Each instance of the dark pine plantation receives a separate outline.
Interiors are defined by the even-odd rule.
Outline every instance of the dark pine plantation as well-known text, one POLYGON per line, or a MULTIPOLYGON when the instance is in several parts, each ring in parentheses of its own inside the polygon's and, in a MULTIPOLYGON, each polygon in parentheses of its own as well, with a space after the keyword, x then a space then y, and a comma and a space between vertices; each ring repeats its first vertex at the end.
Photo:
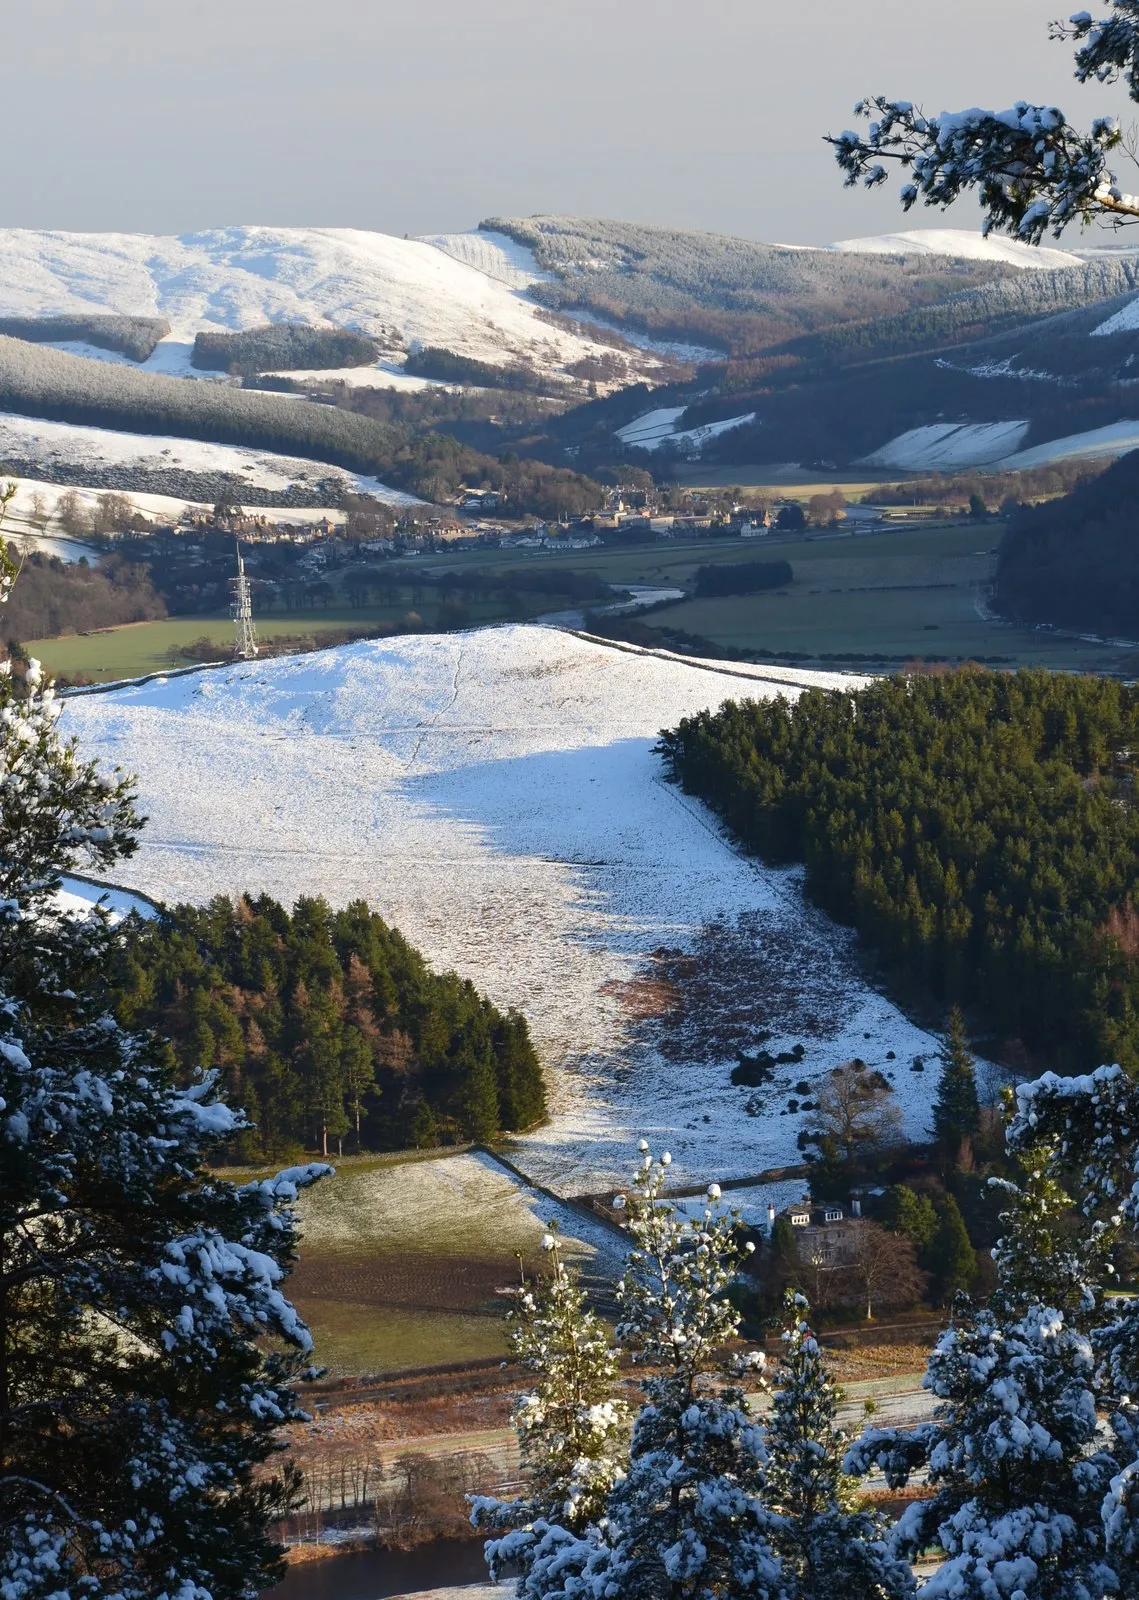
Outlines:
POLYGON ((1139 823, 1133 790, 1139 742, 1139 689, 1108 680, 1031 671, 1009 675, 966 669, 942 676, 895 678, 850 692, 807 691, 799 699, 736 703, 692 717, 662 736, 662 748, 676 780, 718 812, 744 846, 774 863, 804 862, 808 894, 838 920, 854 925, 893 971, 941 1006, 957 1002, 977 1008, 1008 1046, 1019 1040, 1035 1060, 1061 1070, 1083 1070, 1099 1060, 1139 1067, 1139 823))
POLYGON ((218 1070, 231 1103, 246 1106, 254 1125, 233 1150, 236 1159, 256 1161, 299 1149, 381 1149, 487 1139, 534 1124, 546 1111, 540 1066, 521 1015, 501 1013, 465 979, 435 972, 401 936, 360 900, 337 912, 321 899, 299 899, 291 913, 268 896, 215 899, 205 907, 178 906, 145 923, 130 918, 114 977, 116 1014, 130 1027, 149 1026, 167 1038, 184 1074, 198 1067, 218 1070))

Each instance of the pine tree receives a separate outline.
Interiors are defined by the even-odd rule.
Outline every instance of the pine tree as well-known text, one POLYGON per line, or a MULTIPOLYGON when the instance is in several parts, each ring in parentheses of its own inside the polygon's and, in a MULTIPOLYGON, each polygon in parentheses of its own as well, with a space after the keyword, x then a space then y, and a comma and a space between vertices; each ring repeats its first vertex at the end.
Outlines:
POLYGON ((665 1153, 655 1164, 642 1141, 642 1163, 634 1180, 629 1229, 633 1246, 619 1292, 622 1308, 616 1338, 653 1371, 641 1384, 645 1399, 634 1426, 627 1475, 616 1484, 608 1500, 606 1550, 592 1567, 597 1593, 618 1596, 623 1600, 760 1600, 780 1593, 779 1563, 771 1544, 773 1520, 762 1499, 766 1455, 761 1431, 741 1390, 728 1377, 762 1369, 762 1356, 755 1355, 742 1367, 728 1368, 720 1351, 738 1328, 739 1316, 725 1296, 740 1259, 733 1218, 718 1208, 719 1188, 713 1184, 703 1216, 684 1219, 660 1196, 671 1158, 665 1153))
POLYGON ((618 1356, 601 1321, 587 1307, 585 1294, 563 1262, 555 1223, 542 1242, 552 1264, 549 1278, 524 1287, 515 1310, 510 1313, 512 1351, 521 1364, 538 1375, 538 1386, 519 1401, 513 1416, 529 1493, 515 1503, 475 1497, 471 1520, 479 1527, 508 1530, 485 1547, 492 1577, 508 1562, 521 1568, 519 1595, 536 1599, 549 1593, 547 1568, 551 1554, 556 1556, 558 1586, 563 1583, 570 1541, 578 1540, 579 1567, 592 1552, 587 1531, 602 1519, 608 1494, 622 1469, 628 1410, 618 1393, 618 1356))
POLYGON ((942 1068, 933 1114, 934 1122, 933 1133, 946 1158, 954 1165, 959 1165, 964 1153, 979 1128, 980 1112, 976 1081, 975 1059, 969 1049, 963 1016, 959 1008, 954 1007, 949 1015, 944 1046, 939 1055, 942 1068))
MULTIPOLYGON (((1017 1089, 1015 1114, 1008 1129, 1008 1142, 1024 1162, 1043 1150, 1051 1157, 1046 1177, 1057 1183, 1057 1169, 1079 1171, 1083 1211, 1091 1226, 1092 1247, 1101 1256, 1121 1229, 1134 1238, 1139 1232, 1139 1084, 1115 1065, 1072 1080, 1049 1075, 1017 1089)), ((1098 1361, 1099 1398, 1108 1418, 1112 1467, 1101 1505, 1104 1557, 1115 1576, 1119 1595, 1139 1594, 1139 1393, 1139 1298, 1134 1296, 1108 1300, 1096 1318, 1091 1337, 1098 1361)))
POLYGON ((773 1539, 781 1558, 787 1600, 884 1600, 912 1595, 915 1586, 909 1565, 889 1554, 882 1532, 870 1515, 853 1509, 851 1487, 842 1466, 847 1440, 836 1419, 840 1394, 825 1364, 819 1344, 808 1325, 809 1304, 801 1294, 788 1293, 785 1303, 787 1322, 782 1335, 783 1349, 766 1434, 769 1461, 764 1482, 767 1503, 781 1518, 773 1539))
POLYGON ((1064 1243, 1043 1254, 1044 1242, 1052 1239, 1056 1216, 1071 1203, 1047 1172, 1047 1156, 1035 1149, 1024 1156, 1025 1180, 1003 1218, 1006 1232, 995 1252, 999 1283, 986 1310, 963 1309, 932 1352, 924 1384, 939 1398, 934 1421, 909 1431, 870 1429, 846 1456, 847 1470, 864 1473, 876 1464, 895 1488, 907 1482, 914 1469, 927 1465, 933 1498, 913 1503, 896 1527, 893 1543, 898 1555, 911 1557, 935 1542, 948 1556, 927 1592, 967 1600, 1017 1595, 1023 1600, 1100 1600, 1113 1591, 1103 1552, 1101 1508, 1114 1466, 1099 1437, 1093 1347, 1086 1333, 1070 1319, 1093 1304, 1088 1275, 1093 1256, 1075 1243, 1064 1243))
POLYGON ((0 1591, 10 1600, 158 1599, 250 1600, 282 1570, 266 1525, 289 1504, 294 1475, 263 1471, 278 1447, 276 1430, 301 1414, 291 1383, 304 1365, 312 1342, 280 1289, 294 1252, 291 1200, 328 1168, 311 1166, 238 1187, 214 1179, 205 1165, 244 1122, 216 1098, 209 1076, 188 1090, 174 1085, 163 1044, 148 1034, 129 1034, 108 1012, 103 984, 114 942, 105 917, 72 918, 55 907, 61 873, 84 864, 103 870, 133 852, 139 827, 129 783, 81 761, 56 732, 56 706, 33 666, 23 702, 6 677, 0 684, 0 1407, 0 1591))
POLYGON ((936 1221, 935 1231, 925 1251, 919 1254, 920 1265, 932 1275, 934 1293, 941 1304, 949 1303, 957 1293, 968 1288, 976 1272, 976 1256, 958 1204, 953 1194, 940 1195, 934 1209, 936 1221))

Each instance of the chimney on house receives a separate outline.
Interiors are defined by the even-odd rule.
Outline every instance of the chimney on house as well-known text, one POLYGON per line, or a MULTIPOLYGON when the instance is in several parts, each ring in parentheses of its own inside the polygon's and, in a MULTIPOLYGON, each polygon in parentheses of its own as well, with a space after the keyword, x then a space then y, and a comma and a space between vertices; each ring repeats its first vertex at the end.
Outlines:
POLYGON ((857 1198, 852 1198, 850 1203, 851 1215, 856 1218, 862 1217, 862 1206, 861 1199, 857 1198))
POLYGON ((767 1219, 766 1230, 768 1239, 772 1237, 776 1215, 774 1204, 769 1201, 766 1210, 767 1219))

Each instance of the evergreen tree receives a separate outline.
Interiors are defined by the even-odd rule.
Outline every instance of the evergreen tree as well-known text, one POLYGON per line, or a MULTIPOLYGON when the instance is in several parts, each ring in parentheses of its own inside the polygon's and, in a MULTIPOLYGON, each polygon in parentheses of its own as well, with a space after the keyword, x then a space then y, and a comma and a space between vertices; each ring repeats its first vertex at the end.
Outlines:
POLYGON ((550 1593, 548 1568, 553 1555, 558 1572, 555 1589, 563 1583, 570 1541, 578 1540, 579 1566, 592 1549, 583 1536, 602 1519, 608 1494, 622 1469, 628 1410, 618 1394, 618 1357, 600 1320, 589 1310, 584 1293, 563 1262, 554 1223, 542 1242, 551 1260, 551 1275, 537 1284, 524 1287, 515 1310, 510 1313, 512 1351, 521 1364, 538 1375, 537 1387, 518 1402, 513 1415, 529 1492, 515 1503, 475 1497, 471 1521, 483 1528, 508 1530, 485 1547, 492 1577, 505 1564, 521 1568, 520 1596, 538 1598, 550 1593))
POLYGON ((33 665, 25 701, 16 699, 10 678, 0 681, 0 1311, 0 1590, 8 1600, 159 1600, 250 1600, 283 1570, 266 1526, 289 1504, 295 1476, 263 1470, 278 1449, 277 1429, 301 1415, 292 1386, 311 1349, 307 1331, 281 1292, 295 1244, 290 1201, 328 1168, 313 1165, 236 1188, 213 1177, 205 1165, 244 1124, 216 1098, 210 1076, 188 1089, 176 1088, 162 1042, 147 1033, 129 1033, 109 1014, 105 984, 115 942, 104 917, 72 918, 55 906, 61 873, 84 865, 104 870, 133 851, 139 826, 128 782, 81 761, 56 732, 56 705, 33 665))
POLYGON ((932 1245, 938 1230, 938 1215, 928 1195, 918 1193, 906 1185, 894 1185, 887 1191, 883 1207, 883 1224, 910 1239, 918 1253, 920 1264, 927 1265, 922 1258, 932 1245))
POLYGON ((979 1126, 980 1112, 976 1080, 975 1060, 969 1049, 963 1015, 956 1005, 949 1013, 945 1042, 939 1057, 942 1067, 933 1114, 933 1133, 946 1158, 954 1165, 959 1164, 979 1126))
POLYGON ((970 1600, 1016 1595, 1022 1600, 1101 1600, 1114 1591, 1114 1576, 1104 1559, 1102 1505, 1115 1465, 1100 1441, 1093 1347, 1072 1318, 1092 1305, 1088 1274, 1093 1255, 1067 1242, 1041 1256, 1056 1214, 1071 1203, 1048 1173, 1046 1155, 1035 1149, 1024 1161, 1026 1177, 1004 1219, 1006 1232, 995 1252, 999 1283, 987 1310, 964 1308, 931 1354, 925 1384, 939 1399, 934 1421, 911 1430, 869 1430, 845 1458, 848 1470, 863 1473, 876 1463, 894 1487, 907 1483, 913 1470, 926 1465, 933 1498, 913 1503, 894 1530, 896 1553, 911 1557, 937 1542, 948 1557, 926 1592, 970 1600))
POLYGON ((891 1600, 912 1595, 915 1587, 909 1565, 889 1553, 881 1530, 869 1514, 853 1509, 851 1487, 842 1466, 847 1440, 836 1419, 840 1396, 808 1323, 809 1305, 802 1295, 790 1292, 786 1298, 787 1323, 782 1334, 783 1349, 766 1434, 769 1461, 765 1478, 767 1502, 780 1518, 773 1540, 780 1555, 787 1600, 891 1600))
MULTIPOLYGON (((1008 1130, 1009 1145, 1026 1161, 1043 1148, 1051 1157, 1049 1177, 1054 1183, 1063 1170, 1079 1172, 1083 1210, 1089 1222, 1094 1248, 1102 1255, 1120 1229, 1133 1239, 1139 1232, 1139 1084, 1115 1065, 1076 1079, 1062 1080, 1050 1074, 1017 1090, 1016 1109, 1008 1130)), ((1139 1298, 1132 1296, 1109 1300, 1097 1317, 1091 1339, 1098 1358, 1099 1397, 1109 1422, 1112 1468, 1101 1506, 1104 1553, 1116 1578, 1119 1595, 1139 1594, 1139 1387, 1139 1298)))
POLYGON ((939 1303, 948 1304, 957 1293, 968 1288, 976 1272, 976 1256, 959 1207, 953 1195, 940 1196, 934 1211, 937 1226, 927 1248, 919 1254, 919 1264, 931 1274, 933 1292, 939 1303))
POLYGON ((671 1159, 666 1153, 655 1163, 642 1141, 642 1163, 634 1181, 629 1228, 633 1246, 619 1292, 622 1308, 616 1338, 652 1371, 641 1383, 645 1400, 634 1425, 627 1475, 616 1484, 608 1500, 606 1550, 594 1564, 598 1593, 634 1600, 731 1600, 778 1596, 781 1586, 779 1564, 771 1543, 774 1521, 762 1498, 766 1459, 762 1433, 741 1390, 728 1377, 762 1369, 762 1355, 754 1355, 739 1367, 726 1367, 721 1351, 738 1327, 739 1315, 724 1296, 740 1260, 733 1218, 718 1209, 719 1189, 713 1184, 703 1216, 684 1219, 660 1195, 671 1159))

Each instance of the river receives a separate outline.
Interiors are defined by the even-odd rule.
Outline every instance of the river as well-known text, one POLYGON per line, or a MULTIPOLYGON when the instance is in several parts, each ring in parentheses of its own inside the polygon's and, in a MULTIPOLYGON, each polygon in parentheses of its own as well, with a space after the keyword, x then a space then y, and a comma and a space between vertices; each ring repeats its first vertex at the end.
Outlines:
POLYGON ((293 1565, 282 1582, 266 1593, 266 1600, 386 1600, 390 1597, 412 1595, 421 1591, 488 1581, 481 1539, 438 1539, 408 1551, 366 1550, 293 1565))

